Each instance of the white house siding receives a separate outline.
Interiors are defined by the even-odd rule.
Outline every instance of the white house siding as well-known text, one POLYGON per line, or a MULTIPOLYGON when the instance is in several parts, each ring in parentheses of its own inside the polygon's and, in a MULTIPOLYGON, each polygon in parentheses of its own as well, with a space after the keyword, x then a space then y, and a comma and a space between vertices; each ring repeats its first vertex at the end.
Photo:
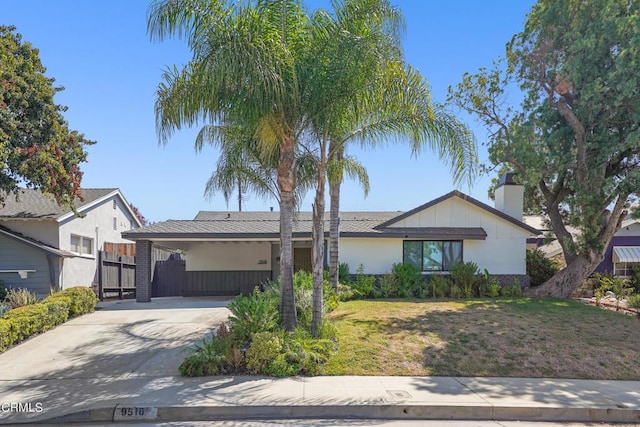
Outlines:
POLYGON ((186 271, 271 271, 271 242, 232 242, 216 241, 214 242, 194 242, 189 244, 189 248, 186 255, 186 271))
POLYGON ((122 232, 130 229, 133 219, 123 206, 119 197, 115 195, 84 211, 85 216, 81 218, 73 216, 61 222, 59 228, 60 244, 59 248, 71 252, 71 234, 93 239, 93 254, 91 255, 66 259, 63 266, 62 287, 66 288, 76 286, 89 286, 98 282, 98 251, 102 249, 104 242, 123 243, 133 243, 120 237, 122 232), (116 199, 116 209, 113 209, 113 199, 116 199), (113 225, 113 218, 116 218, 116 230, 113 225))
POLYGON ((393 264, 403 262, 403 239, 381 238, 340 238, 340 262, 349 264, 351 274, 355 274, 360 264, 364 264, 364 272, 367 274, 385 274, 390 272, 393 264))
MULTIPOLYGON (((487 233, 486 240, 464 240, 463 245, 463 261, 474 261, 482 271, 485 267, 491 274, 502 275, 526 275, 526 238, 530 236, 527 231, 485 210, 458 198, 454 197, 419 212, 389 226, 394 227, 482 227, 487 233)), ((386 266, 402 260, 402 243, 397 247, 393 239, 379 239, 388 248, 389 256, 395 258, 387 261, 386 266)), ((385 265, 379 259, 377 265, 385 265)), ((363 252, 368 254, 374 247, 363 252)), ((390 271, 389 267, 386 272, 390 271)))
MULTIPOLYGON (((21 288, 26 288, 37 293, 39 297, 45 297, 50 293, 51 283, 47 254, 26 244, 4 236, 0 236, 0 270, 35 270, 35 272, 28 273, 28 277, 24 280, 16 273, 0 273, 0 278, 4 283, 6 287, 21 288)), ((57 256, 52 260, 57 263, 57 256)))

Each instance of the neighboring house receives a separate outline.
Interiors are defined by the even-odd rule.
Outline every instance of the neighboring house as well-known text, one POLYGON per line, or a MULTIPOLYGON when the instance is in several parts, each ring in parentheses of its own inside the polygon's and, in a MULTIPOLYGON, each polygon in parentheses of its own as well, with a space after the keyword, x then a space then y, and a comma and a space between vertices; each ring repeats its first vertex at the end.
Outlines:
MULTIPOLYGON (((380 275, 390 272, 394 263, 409 262, 415 264, 426 274, 447 274, 454 263, 461 261, 472 261, 510 285, 515 277, 527 285, 525 254, 526 238, 539 232, 521 221, 523 194, 522 187, 514 184, 510 177, 496 191, 496 209, 459 192, 454 191, 407 212, 340 212, 340 262, 348 263, 353 273, 362 263, 365 274, 380 275)), ((171 220, 123 233, 123 237, 136 241, 137 265, 138 270, 153 244, 181 250, 186 253, 186 283, 181 295, 226 295, 235 294, 266 279, 276 279, 279 274, 279 212, 200 212, 194 220, 171 220)), ((311 269, 311 233, 312 219, 310 211, 296 214, 293 235, 294 269, 311 269)), ((141 288, 149 286, 149 273, 141 269, 136 280, 138 300, 145 301, 151 294, 141 288)), ((328 236, 328 213, 325 228, 325 249, 328 236)))
POLYGON ((6 286, 27 288, 43 296, 49 294, 52 289, 62 289, 78 285, 89 286, 97 282, 98 260, 98 251, 102 249, 104 242, 123 243, 128 241, 122 238, 121 232, 142 226, 119 189, 82 189, 83 200, 76 199, 75 208, 83 217, 76 216, 69 208, 59 206, 51 197, 32 189, 20 189, 17 201, 11 193, 7 198, 4 206, 0 206, 0 278, 6 286))
MULTIPOLYGON (((622 222, 620 229, 614 235, 605 252, 602 262, 596 267, 595 272, 612 274, 621 277, 631 277, 634 268, 640 268, 640 220, 629 217, 622 222)), ((546 240, 535 237, 528 238, 528 246, 533 249, 538 248, 548 258, 553 260, 562 267, 566 265, 561 246, 557 240, 550 240, 553 235, 543 217, 537 216, 527 216, 523 220, 531 226, 539 230, 547 235, 546 240)), ((568 231, 575 237, 579 237, 580 231, 572 227, 568 227, 568 231)))

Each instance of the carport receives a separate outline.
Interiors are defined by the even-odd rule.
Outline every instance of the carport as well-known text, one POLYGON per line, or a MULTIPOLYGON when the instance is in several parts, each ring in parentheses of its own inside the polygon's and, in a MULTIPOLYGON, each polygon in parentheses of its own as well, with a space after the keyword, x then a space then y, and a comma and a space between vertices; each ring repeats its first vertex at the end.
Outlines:
MULTIPOLYGON (((157 246, 177 250, 185 254, 184 270, 184 282, 181 289, 181 296, 233 296, 251 291, 256 286, 268 280, 273 280, 279 276, 280 241, 278 212, 202 212, 193 220, 171 220, 124 232, 122 237, 136 242, 136 298, 138 302, 148 302, 154 296, 151 277, 155 267, 152 263, 152 247, 157 246)), ((308 220, 298 220, 294 229, 294 265, 296 269, 310 270, 311 226, 308 220)))

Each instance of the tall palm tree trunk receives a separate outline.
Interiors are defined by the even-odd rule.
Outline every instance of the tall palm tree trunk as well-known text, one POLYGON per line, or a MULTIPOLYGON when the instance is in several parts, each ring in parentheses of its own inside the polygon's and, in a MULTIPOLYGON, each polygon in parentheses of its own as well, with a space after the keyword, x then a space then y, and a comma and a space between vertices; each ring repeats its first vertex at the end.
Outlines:
MULTIPOLYGON (((342 173, 338 178, 329 180, 330 204, 329 257, 329 280, 337 293, 339 281, 339 226, 340 192, 342 181, 342 173)), ((335 154, 337 162, 341 162, 343 155, 343 150, 339 149, 335 154)), ((330 148, 330 152, 334 151, 330 148)))
POLYGON ((295 204, 295 140, 290 137, 284 137, 281 147, 277 173, 277 179, 280 195, 280 308, 283 326, 288 331, 294 330, 297 324, 293 283, 293 247, 292 243, 293 219, 295 204))
POLYGON ((312 306, 312 320, 311 331, 313 336, 318 336, 323 316, 323 288, 324 244, 324 223, 325 197, 326 161, 323 159, 319 162, 317 174, 317 183, 315 199, 313 206, 312 252, 313 301, 312 306))

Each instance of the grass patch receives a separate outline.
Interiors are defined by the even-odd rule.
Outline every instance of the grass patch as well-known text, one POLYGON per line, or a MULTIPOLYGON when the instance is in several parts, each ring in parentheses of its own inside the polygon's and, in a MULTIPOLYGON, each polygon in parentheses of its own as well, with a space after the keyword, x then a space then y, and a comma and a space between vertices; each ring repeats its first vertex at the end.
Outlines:
POLYGON ((538 377, 631 380, 640 380, 640 330, 637 318, 567 300, 551 300, 520 298, 430 302, 408 300, 402 301, 361 300, 344 303, 328 316, 338 329, 339 350, 323 368, 323 375, 410 375, 538 377))

